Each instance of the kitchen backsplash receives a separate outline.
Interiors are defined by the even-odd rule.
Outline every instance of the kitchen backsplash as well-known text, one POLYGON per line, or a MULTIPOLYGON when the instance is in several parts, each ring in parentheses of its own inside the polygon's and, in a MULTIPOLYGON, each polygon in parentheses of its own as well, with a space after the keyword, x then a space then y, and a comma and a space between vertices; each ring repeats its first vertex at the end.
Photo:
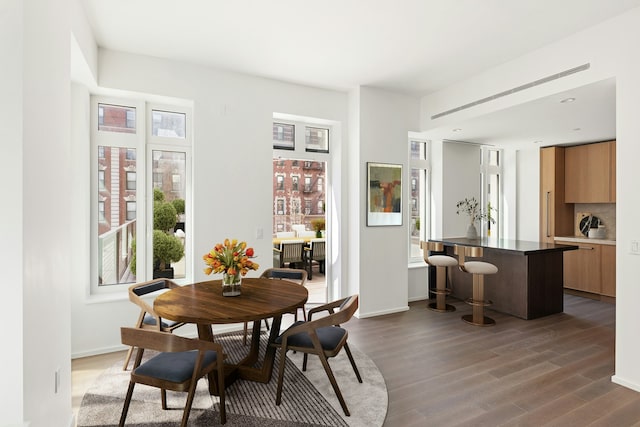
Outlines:
POLYGON ((594 203, 590 204, 574 204, 574 217, 580 212, 589 213, 599 218, 601 222, 606 228, 606 239, 615 240, 616 232, 616 203, 594 203))

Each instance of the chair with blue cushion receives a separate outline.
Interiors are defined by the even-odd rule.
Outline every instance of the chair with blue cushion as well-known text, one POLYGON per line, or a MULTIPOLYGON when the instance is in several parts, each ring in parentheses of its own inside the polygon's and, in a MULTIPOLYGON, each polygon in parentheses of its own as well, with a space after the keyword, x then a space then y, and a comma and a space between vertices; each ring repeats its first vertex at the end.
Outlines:
MULTIPOLYGON (((168 279, 155 279, 150 281, 135 284, 129 287, 128 293, 130 301, 139 306, 141 310, 135 325, 136 328, 151 329, 159 331, 170 332, 179 327, 184 325, 184 323, 160 318, 154 311, 152 307, 153 302, 142 298, 153 295, 156 296, 163 291, 180 286, 168 279)), ((123 370, 127 370, 134 347, 130 347, 125 358, 123 370)))
POLYGON ((165 332, 135 328, 121 328, 121 339, 123 344, 138 348, 119 424, 120 427, 124 426, 136 382, 161 389, 161 397, 162 409, 167 409, 166 390, 188 392, 182 419, 181 426, 186 427, 195 393, 196 386, 199 379, 215 371, 216 383, 216 391, 220 399, 220 419, 222 424, 226 423, 224 372, 224 362, 225 356, 221 345, 210 341, 186 338, 165 332), (145 349, 154 350, 160 353, 142 363, 142 360, 145 349))
POLYGON ((286 352, 290 350, 304 353, 302 370, 306 371, 308 354, 316 354, 320 360, 336 395, 346 416, 350 415, 348 409, 327 359, 338 355, 343 346, 359 382, 363 383, 347 342, 348 332, 339 325, 351 319, 358 307, 358 295, 353 295, 312 309, 308 313, 308 320, 296 322, 278 337, 271 345, 280 349, 280 357, 276 401, 276 405, 280 405, 282 394, 286 352), (320 312, 328 312, 328 315, 312 320, 313 315, 320 312))

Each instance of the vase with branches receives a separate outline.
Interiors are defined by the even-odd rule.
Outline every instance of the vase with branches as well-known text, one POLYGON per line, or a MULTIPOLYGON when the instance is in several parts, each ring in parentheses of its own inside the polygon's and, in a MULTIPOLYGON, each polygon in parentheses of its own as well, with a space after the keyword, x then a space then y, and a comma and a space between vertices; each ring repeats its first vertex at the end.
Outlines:
POLYGON ((466 237, 472 239, 477 238, 477 231, 475 227, 475 222, 485 220, 491 223, 495 223, 496 222, 492 212, 493 211, 497 212, 497 210, 491 206, 490 201, 487 205, 487 208, 483 210, 474 196, 470 198, 466 198, 457 202, 456 207, 457 208, 456 215, 466 214, 468 216, 470 223, 468 228, 466 237))

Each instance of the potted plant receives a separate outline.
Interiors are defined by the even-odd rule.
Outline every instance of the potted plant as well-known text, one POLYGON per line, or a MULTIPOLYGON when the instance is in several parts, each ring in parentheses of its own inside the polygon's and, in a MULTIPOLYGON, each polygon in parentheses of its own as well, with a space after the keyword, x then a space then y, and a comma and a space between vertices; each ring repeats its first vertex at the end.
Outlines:
POLYGON ((479 236, 475 227, 475 222, 482 220, 486 220, 491 223, 495 223, 495 219, 491 215, 491 211, 496 209, 491 207, 489 203, 485 212, 479 206, 479 204, 475 197, 470 198, 466 198, 458 202, 456 206, 457 209, 456 214, 466 214, 469 218, 470 223, 467 229, 466 238, 471 239, 475 239, 479 236))
POLYGON ((175 236, 162 231, 163 230, 153 230, 153 259, 154 267, 153 278, 174 278, 174 271, 170 264, 181 260, 184 255, 184 248, 181 241, 175 236))
POLYGON ((322 237, 322 232, 325 228, 325 219, 323 218, 317 218, 312 220, 311 219, 311 224, 316 233, 316 238, 318 238, 322 237))

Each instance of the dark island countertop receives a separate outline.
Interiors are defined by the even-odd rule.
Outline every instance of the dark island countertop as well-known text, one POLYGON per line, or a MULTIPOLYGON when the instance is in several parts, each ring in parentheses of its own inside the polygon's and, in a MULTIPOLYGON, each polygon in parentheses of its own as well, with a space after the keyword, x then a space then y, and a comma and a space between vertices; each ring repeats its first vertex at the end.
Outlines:
POLYGON ((549 252, 558 251, 577 250, 579 246, 575 245, 555 244, 539 242, 519 240, 514 240, 491 238, 484 238, 470 239, 462 237, 453 237, 451 238, 433 238, 428 240, 435 242, 439 242, 448 245, 476 246, 499 251, 519 252, 525 255, 533 254, 539 252, 549 252))

